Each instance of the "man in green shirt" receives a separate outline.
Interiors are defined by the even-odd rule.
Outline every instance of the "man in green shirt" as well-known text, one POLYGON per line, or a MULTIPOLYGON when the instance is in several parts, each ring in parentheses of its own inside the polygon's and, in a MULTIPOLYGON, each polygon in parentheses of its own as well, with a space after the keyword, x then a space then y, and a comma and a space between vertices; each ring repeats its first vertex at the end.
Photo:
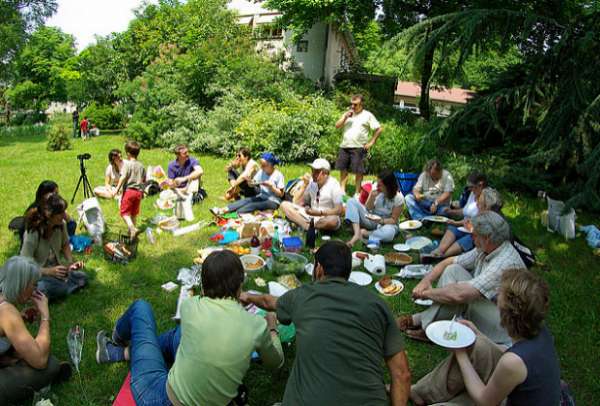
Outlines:
POLYGON ((238 298, 244 278, 244 271, 240 259, 229 250, 211 253, 204 262, 201 273, 202 285, 202 297, 196 296, 181 302, 181 325, 157 337, 155 319, 149 304, 141 300, 135 301, 117 322, 110 340, 103 330, 97 334, 97 350, 96 357, 99 364, 129 360, 130 364, 132 393, 137 405, 227 405, 236 397, 243 378, 249 367, 252 352, 257 350, 265 366, 278 369, 283 363, 283 354, 276 328, 276 320, 272 314, 265 319, 247 312, 239 303, 238 298))
POLYGON ((294 323, 297 331, 296 348, 296 358, 286 388, 283 401, 283 406, 316 405, 324 406, 333 405, 390 405, 384 384, 382 362, 386 363, 392 380, 390 394, 392 406, 406 405, 410 391, 410 374, 407 357, 403 349, 403 339, 392 314, 385 302, 367 289, 347 281, 351 270, 351 250, 341 241, 332 241, 323 245, 315 255, 314 282, 290 291, 278 298, 268 295, 252 295, 245 293, 240 294, 240 301, 252 303, 267 310, 275 310, 279 321, 284 324, 294 323))

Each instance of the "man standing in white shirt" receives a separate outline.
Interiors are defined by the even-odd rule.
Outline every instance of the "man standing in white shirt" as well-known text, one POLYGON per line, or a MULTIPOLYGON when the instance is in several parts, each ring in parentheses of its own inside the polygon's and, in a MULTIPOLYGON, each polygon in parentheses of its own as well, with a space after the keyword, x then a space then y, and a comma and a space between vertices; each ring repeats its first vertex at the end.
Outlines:
POLYGON ((333 231, 338 229, 341 224, 341 214, 343 209, 342 202, 342 192, 338 181, 330 175, 330 165, 328 161, 324 159, 317 159, 311 164, 312 172, 311 176, 307 174, 302 178, 303 183, 297 194, 293 202, 285 202, 281 203, 280 209, 290 221, 298 225, 304 230, 308 230, 312 221, 316 229, 333 231))
POLYGON ((336 169, 340 170, 341 189, 346 194, 346 186, 348 178, 348 172, 355 173, 355 192, 359 193, 365 171, 365 161, 368 151, 375 144, 383 129, 373 114, 363 108, 363 96, 358 94, 351 97, 351 108, 337 121, 335 125, 337 129, 343 129, 343 136, 336 165, 336 169), (372 136, 369 140, 370 131, 374 131, 372 136))

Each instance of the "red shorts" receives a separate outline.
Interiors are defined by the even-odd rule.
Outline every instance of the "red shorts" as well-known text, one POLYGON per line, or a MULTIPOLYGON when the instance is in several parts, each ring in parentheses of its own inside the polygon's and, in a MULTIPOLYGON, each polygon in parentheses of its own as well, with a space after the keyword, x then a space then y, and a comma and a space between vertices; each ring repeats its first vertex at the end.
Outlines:
POLYGON ((140 211, 140 206, 143 195, 143 193, 136 189, 127 189, 124 193, 121 199, 120 210, 120 216, 128 215, 133 217, 138 215, 140 211))

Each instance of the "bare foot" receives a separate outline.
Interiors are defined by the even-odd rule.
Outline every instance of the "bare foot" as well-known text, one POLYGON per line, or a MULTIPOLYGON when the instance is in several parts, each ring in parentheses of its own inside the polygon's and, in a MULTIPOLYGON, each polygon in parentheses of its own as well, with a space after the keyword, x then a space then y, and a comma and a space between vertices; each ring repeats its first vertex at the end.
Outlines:
POLYGON ((346 244, 348 247, 352 248, 357 241, 361 238, 359 238, 355 236, 354 237, 350 239, 350 240, 346 242, 346 244))

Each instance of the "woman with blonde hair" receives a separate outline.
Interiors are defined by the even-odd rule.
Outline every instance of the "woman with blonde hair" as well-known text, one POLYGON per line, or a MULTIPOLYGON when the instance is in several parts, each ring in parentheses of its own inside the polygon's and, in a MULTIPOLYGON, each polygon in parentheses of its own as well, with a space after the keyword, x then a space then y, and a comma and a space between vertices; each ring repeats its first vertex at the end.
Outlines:
POLYGON ((71 366, 67 363, 59 363, 56 358, 50 355, 50 316, 48 306, 48 300, 44 294, 34 289, 41 276, 40 268, 32 259, 20 256, 16 256, 9 259, 0 271, 0 405, 11 404, 23 401, 37 391, 50 384, 67 379, 71 376, 71 366), (28 319, 39 317, 39 328, 36 337, 32 336, 25 324, 28 319), (35 307, 21 313, 17 307, 31 301, 35 307))
POLYGON ((415 405, 432 404, 494 406, 499 405, 506 399, 506 406, 558 405, 561 397, 560 366, 553 339, 545 323, 549 305, 549 289, 547 284, 542 278, 530 271, 519 269, 511 269, 503 273, 497 300, 502 325, 507 331, 513 343, 509 349, 496 344, 480 333, 474 324, 464 320, 459 321, 473 330, 477 337, 474 345, 469 348, 458 349, 432 371, 411 388, 411 399, 415 405))

